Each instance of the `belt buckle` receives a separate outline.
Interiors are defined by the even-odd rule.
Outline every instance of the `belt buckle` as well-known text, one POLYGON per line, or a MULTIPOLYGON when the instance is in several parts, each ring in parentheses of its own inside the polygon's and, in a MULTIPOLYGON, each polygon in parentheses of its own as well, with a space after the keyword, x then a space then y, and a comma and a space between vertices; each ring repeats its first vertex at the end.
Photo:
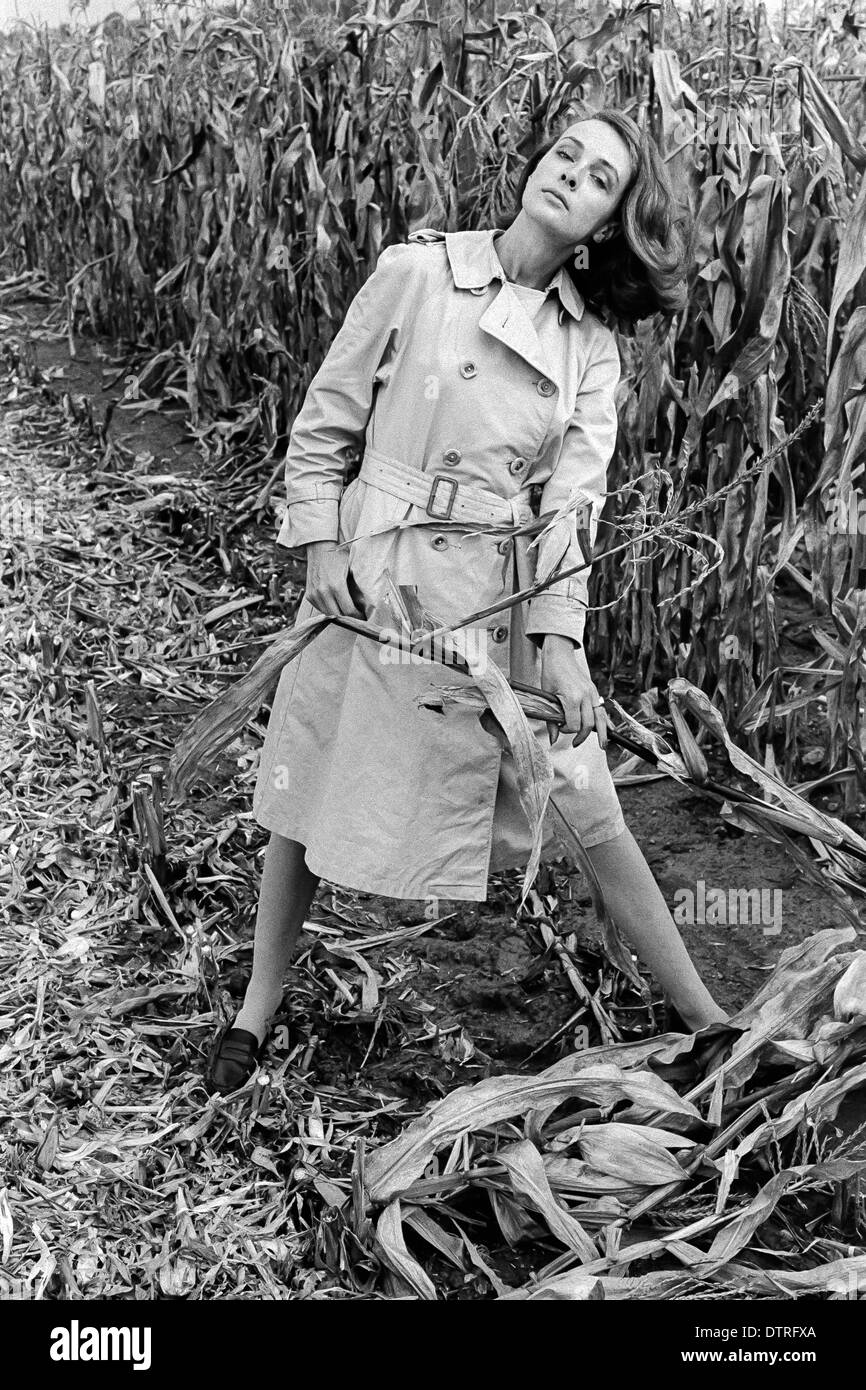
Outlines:
POLYGON ((451 514, 458 487, 457 480, 447 475, 437 474, 433 480, 425 509, 428 514, 436 519, 448 519, 451 514), (436 490, 441 482, 451 487, 451 492, 444 512, 438 512, 434 511, 436 490))

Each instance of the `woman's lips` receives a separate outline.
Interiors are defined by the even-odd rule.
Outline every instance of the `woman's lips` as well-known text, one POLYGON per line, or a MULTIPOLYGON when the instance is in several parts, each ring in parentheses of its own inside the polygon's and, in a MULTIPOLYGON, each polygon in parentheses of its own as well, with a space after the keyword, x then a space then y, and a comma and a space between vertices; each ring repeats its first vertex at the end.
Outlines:
POLYGON ((556 198, 562 206, 567 208, 567 203, 563 195, 557 191, 552 189, 545 189, 543 191, 556 198))

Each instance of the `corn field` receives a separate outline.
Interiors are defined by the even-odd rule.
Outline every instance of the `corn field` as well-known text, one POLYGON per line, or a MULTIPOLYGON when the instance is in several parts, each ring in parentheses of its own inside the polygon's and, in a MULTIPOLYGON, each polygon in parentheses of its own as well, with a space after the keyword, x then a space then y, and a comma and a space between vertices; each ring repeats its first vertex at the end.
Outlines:
MULTIPOLYGON (((272 530, 290 425, 352 299, 385 248, 420 227, 482 228, 506 216, 525 155, 564 120, 612 105, 651 129, 693 223, 686 308, 671 322, 620 335, 619 435, 590 589, 589 656, 635 749, 683 787, 716 796, 731 826, 766 832, 841 901, 847 921, 785 950, 751 1001, 700 1043, 641 1021, 640 978, 598 901, 605 952, 592 960, 552 928, 562 884, 525 892, 540 956, 562 966, 594 1043, 531 1075, 493 1075, 450 1091, 406 1123, 375 1087, 310 1096, 305 1077, 323 1032, 347 1021, 373 1028, 359 1076, 379 1035, 402 1048, 432 1039, 398 951, 431 925, 351 920, 335 895, 293 998, 310 1026, 275 1078, 257 1076, 242 1119, 194 1095, 192 1033, 216 1018, 219 983, 242 949, 218 924, 255 883, 249 830, 230 814, 214 829, 201 805, 177 811, 178 859, 167 846, 159 777, 131 784, 130 719, 108 730, 98 696, 102 637, 88 629, 81 663, 93 673, 73 769, 50 763, 76 821, 94 828, 94 862, 73 861, 89 893, 74 935, 42 933, 57 957, 65 1020, 39 1037, 33 1076, 51 1075, 53 1091, 21 1090, 15 1132, 40 1172, 19 1207, 0 1190, 0 1267, 14 1248, 38 1297, 327 1297, 334 1291, 436 1300, 477 1276, 497 1299, 845 1297, 865 1279, 862 1112, 836 1145, 819 1124, 866 1085, 866 959, 848 890, 866 893, 866 513, 859 492, 866 455, 866 15, 848 3, 767 8, 761 3, 456 0, 243 1, 199 11, 146 3, 142 19, 0 32, 0 287, 27 282, 61 297, 70 356, 82 338, 112 342, 136 400, 184 423, 202 454, 200 478, 158 477, 174 492, 143 500, 134 458, 109 465, 86 440, 88 486, 63 478, 84 536, 61 535, 58 569, 32 599, 61 626, 69 555, 95 588, 104 577, 113 612, 79 617, 134 633, 118 662, 140 673, 147 632, 161 647, 143 685, 166 689, 186 718, 214 691, 210 624, 231 623, 231 652, 250 656, 248 597, 201 614, 195 567, 139 529, 164 495, 204 512, 230 501, 216 551, 232 580, 242 565, 232 544, 250 518, 272 530), (114 1211, 102 1235, 75 1233, 75 1260, 57 1254, 72 1237, 50 1181, 133 1180, 142 1220, 114 1211), (132 1119, 69 1136, 55 1107, 109 1094, 101 1069, 109 1053, 131 1058, 152 1090, 132 1119), (127 961, 117 901, 89 928, 110 875, 102 832, 115 839, 137 892, 136 942, 153 953, 153 978, 118 984, 99 952, 127 961), (530 1269, 487 1258, 471 1237, 482 1207, 509 1251, 558 1241, 558 1253, 530 1269), (142 554, 113 555, 108 516, 116 508, 142 554), (707 761, 720 747, 750 792, 711 780, 707 761), (179 1243, 161 1239, 163 1191, 176 1199, 179 1243), (769 1267, 765 1223, 792 1241, 769 1267), (175 1032, 156 1009, 167 999, 191 1030, 175 1032), (234 1239, 238 1210, 249 1224, 248 1256, 234 1239), (72 1037, 82 1081, 61 1072, 72 1037), (638 696, 636 719, 612 698, 614 689, 638 696), (250 1216, 249 1165, 256 1170, 258 1213, 250 1216), (161 597, 162 565, 182 574, 161 597), (280 1148, 287 1113, 299 1134, 280 1148), (791 835, 810 838, 817 867, 791 835), (669 713, 678 745, 658 732, 669 713), (832 1199, 832 1227, 815 1226, 832 1199)), ((298 650, 297 632, 277 640, 220 706, 220 747, 252 722, 275 668, 298 650)), ((18 434, 60 463, 75 421, 50 417, 10 353, 18 434)), ((27 655, 31 722, 64 696, 63 645, 42 634, 41 659, 27 655)), ((0 1065, 36 1046, 12 988, 0 1012, 0 1065)), ((194 767, 217 716, 169 727, 176 772, 194 767)), ((456 1028, 440 1055, 465 1066, 477 1045, 456 1028)), ((8 952, 38 973, 41 944, 22 932, 8 952)), ((32 871, 69 862, 61 834, 32 871)), ((31 793, 47 826, 54 794, 47 781, 31 793)), ((254 754, 245 751, 233 789, 247 794, 254 754)), ((35 890, 18 862, 11 877, 24 899, 35 890)), ((55 987, 39 982, 38 1018, 55 987)))
POLYGON ((99 32, 18 30, 2 39, 0 245, 15 269, 39 269, 66 290, 68 322, 136 345, 136 390, 187 412, 193 428, 219 451, 255 449, 262 459, 261 509, 272 495, 290 422, 351 298, 385 246, 419 225, 495 226, 529 146, 562 118, 607 102, 648 121, 696 223, 687 308, 660 341, 654 320, 622 342, 621 431, 605 519, 615 521, 646 502, 679 508, 725 485, 820 409, 767 473, 706 510, 705 527, 725 548, 722 565, 698 586, 700 559, 668 544, 632 557, 634 585, 622 603, 623 560, 596 565, 591 653, 646 688, 675 673, 711 692, 750 748, 796 776, 815 716, 826 714, 826 747, 819 771, 841 777, 848 813, 861 797, 866 744, 860 705, 863 551, 857 526, 829 534, 828 518, 857 515, 856 481, 864 443, 866 208, 866 57, 841 5, 819 29, 745 5, 590 7, 551 6, 546 17, 489 3, 373 5, 363 15, 329 5, 299 13, 265 2, 177 18, 154 8, 140 25, 114 18, 99 32), (819 660, 793 667, 780 656, 779 594, 807 594, 823 651, 819 660))

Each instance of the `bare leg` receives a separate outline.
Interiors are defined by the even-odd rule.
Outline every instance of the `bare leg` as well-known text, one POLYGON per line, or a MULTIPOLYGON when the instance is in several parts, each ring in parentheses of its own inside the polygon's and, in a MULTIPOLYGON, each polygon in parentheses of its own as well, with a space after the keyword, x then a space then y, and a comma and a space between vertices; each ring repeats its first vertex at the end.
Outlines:
POLYGON ((627 828, 623 834, 612 840, 587 848, 587 853, 598 875, 611 916, 667 994, 687 1025, 695 1030, 713 1022, 726 1020, 729 1016, 714 1000, 698 974, 643 853, 627 828))
POLYGON ((297 939, 319 882, 319 877, 309 870, 304 859, 305 846, 272 832, 266 851, 258 904, 254 943, 253 968, 243 1005, 232 1025, 256 1034, 261 1044, 266 1034, 269 1021, 281 1002, 283 977, 291 961, 297 939))

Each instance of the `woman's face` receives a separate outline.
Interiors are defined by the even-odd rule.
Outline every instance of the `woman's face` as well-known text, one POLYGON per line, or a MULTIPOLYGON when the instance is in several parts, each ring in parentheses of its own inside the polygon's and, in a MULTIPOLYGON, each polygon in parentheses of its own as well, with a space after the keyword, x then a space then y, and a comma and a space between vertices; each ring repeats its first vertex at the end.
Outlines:
POLYGON ((556 239, 571 246, 587 242, 597 230, 617 224, 616 212, 632 177, 631 160, 627 145, 617 131, 603 121, 588 118, 570 125, 540 161, 527 181, 522 203, 524 211, 556 239))

